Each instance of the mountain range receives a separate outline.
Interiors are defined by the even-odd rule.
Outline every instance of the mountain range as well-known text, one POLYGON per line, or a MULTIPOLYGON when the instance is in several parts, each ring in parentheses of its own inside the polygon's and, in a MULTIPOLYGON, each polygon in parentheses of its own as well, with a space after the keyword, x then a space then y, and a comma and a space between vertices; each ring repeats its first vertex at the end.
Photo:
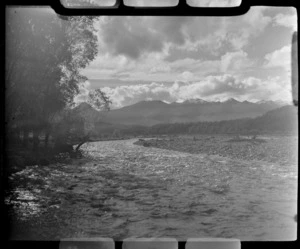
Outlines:
POLYGON ((193 122, 214 121, 231 120, 245 118, 254 118, 262 115, 269 111, 280 107, 286 105, 286 103, 279 101, 260 101, 255 103, 247 101, 239 101, 232 98, 222 102, 211 102, 200 99, 195 99, 187 100, 181 103, 175 102, 169 104, 159 100, 149 101, 142 101, 135 104, 118 109, 112 110, 105 115, 105 122, 114 124, 135 125, 151 126, 153 125, 165 123, 182 123, 193 122))

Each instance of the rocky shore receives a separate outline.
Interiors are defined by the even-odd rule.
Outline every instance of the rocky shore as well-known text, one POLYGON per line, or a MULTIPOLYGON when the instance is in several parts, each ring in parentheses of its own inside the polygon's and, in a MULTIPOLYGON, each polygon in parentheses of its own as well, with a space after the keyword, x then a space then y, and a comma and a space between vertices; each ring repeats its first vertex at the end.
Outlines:
POLYGON ((246 137, 239 137, 215 135, 210 136, 206 135, 204 136, 183 136, 149 139, 139 139, 135 144, 148 147, 154 147, 158 148, 191 153, 194 154, 202 153, 212 155, 217 155, 234 159, 249 160, 259 160, 274 163, 279 163, 283 165, 294 165, 297 163, 298 153, 298 138, 294 136, 269 136, 253 139, 246 137))

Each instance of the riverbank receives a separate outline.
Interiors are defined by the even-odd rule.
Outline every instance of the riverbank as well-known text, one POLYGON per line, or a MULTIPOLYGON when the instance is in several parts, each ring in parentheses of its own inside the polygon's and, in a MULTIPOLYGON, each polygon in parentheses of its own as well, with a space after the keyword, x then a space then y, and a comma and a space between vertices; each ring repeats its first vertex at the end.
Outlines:
POLYGON ((6 150, 4 166, 4 172, 7 177, 12 174, 22 170, 29 166, 35 165, 44 166, 54 163, 68 163, 71 159, 69 153, 56 153, 51 149, 39 148, 38 150, 34 150, 30 148, 28 148, 13 146, 6 150))
POLYGON ((279 163, 285 165, 294 165, 297 163, 298 153, 298 138, 295 136, 266 136, 253 139, 245 137, 236 138, 228 135, 200 135, 198 136, 185 136, 169 137, 161 139, 140 139, 134 144, 148 147, 152 147, 196 154, 200 154, 200 153, 212 155, 217 155, 234 159, 251 160, 259 160, 274 163, 279 163))
MULTIPOLYGON (((61 152, 55 151, 50 145, 48 149, 41 146, 37 149, 33 150, 32 145, 27 148, 23 146, 16 144, 11 144, 7 146, 5 154, 5 160, 3 168, 4 176, 7 177, 12 174, 20 171, 24 169, 28 166, 38 165, 41 166, 45 166, 50 164, 59 163, 64 163, 66 164, 71 162, 75 158, 79 158, 83 157, 81 149, 77 154, 75 151, 71 152, 61 152)), ((108 138, 94 139, 90 142, 114 141, 117 140, 127 140, 133 137, 121 137, 119 138, 108 138)))

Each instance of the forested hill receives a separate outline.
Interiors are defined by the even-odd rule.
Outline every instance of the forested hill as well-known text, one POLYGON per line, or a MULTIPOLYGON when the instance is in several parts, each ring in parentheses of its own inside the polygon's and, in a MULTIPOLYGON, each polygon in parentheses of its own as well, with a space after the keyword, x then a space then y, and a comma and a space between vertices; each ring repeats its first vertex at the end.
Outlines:
MULTIPOLYGON (((102 119, 96 123, 95 132, 100 135, 105 135, 109 137, 118 134, 118 136, 127 135, 144 135, 167 134, 249 134, 297 134, 298 130, 298 109, 291 105, 288 105, 269 111, 259 117, 253 118, 246 118, 231 120, 198 122, 178 123, 171 123, 159 124, 151 126, 133 125, 129 125, 105 123, 102 119)), ((83 103, 73 110, 77 112, 83 112, 88 116, 96 116, 101 114, 93 109, 90 105, 83 103)))
POLYGON ((267 112, 266 114, 252 120, 251 125, 248 129, 252 127, 253 128, 261 131, 280 132, 287 132, 297 133, 298 131, 298 108, 293 106, 283 106, 283 107, 267 112))
POLYGON ((143 133, 150 134, 297 134, 298 130, 298 110, 295 106, 288 105, 268 112, 256 118, 249 118, 211 122, 176 123, 172 124, 160 124, 149 127, 133 127, 125 129, 123 132, 127 134, 139 134, 143 133))

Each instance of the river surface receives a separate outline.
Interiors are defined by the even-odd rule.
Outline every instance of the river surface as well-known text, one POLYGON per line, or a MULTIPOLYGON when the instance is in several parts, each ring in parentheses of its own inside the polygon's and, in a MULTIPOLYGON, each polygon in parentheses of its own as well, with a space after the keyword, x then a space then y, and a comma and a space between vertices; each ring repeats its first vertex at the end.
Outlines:
POLYGON ((11 239, 48 240, 56 240, 68 237, 109 237, 119 240, 129 237, 174 237, 181 241, 193 237, 214 237, 237 238, 244 241, 259 240, 296 240, 297 224, 294 219, 297 208, 297 184, 298 174, 296 165, 284 166, 263 162, 235 160, 217 156, 187 153, 134 145, 136 139, 126 140, 89 143, 83 146, 88 158, 75 160, 71 165, 59 164, 44 166, 29 166, 24 170, 13 175, 10 180, 15 184, 12 191, 6 199, 6 204, 11 207, 12 223, 11 239))

